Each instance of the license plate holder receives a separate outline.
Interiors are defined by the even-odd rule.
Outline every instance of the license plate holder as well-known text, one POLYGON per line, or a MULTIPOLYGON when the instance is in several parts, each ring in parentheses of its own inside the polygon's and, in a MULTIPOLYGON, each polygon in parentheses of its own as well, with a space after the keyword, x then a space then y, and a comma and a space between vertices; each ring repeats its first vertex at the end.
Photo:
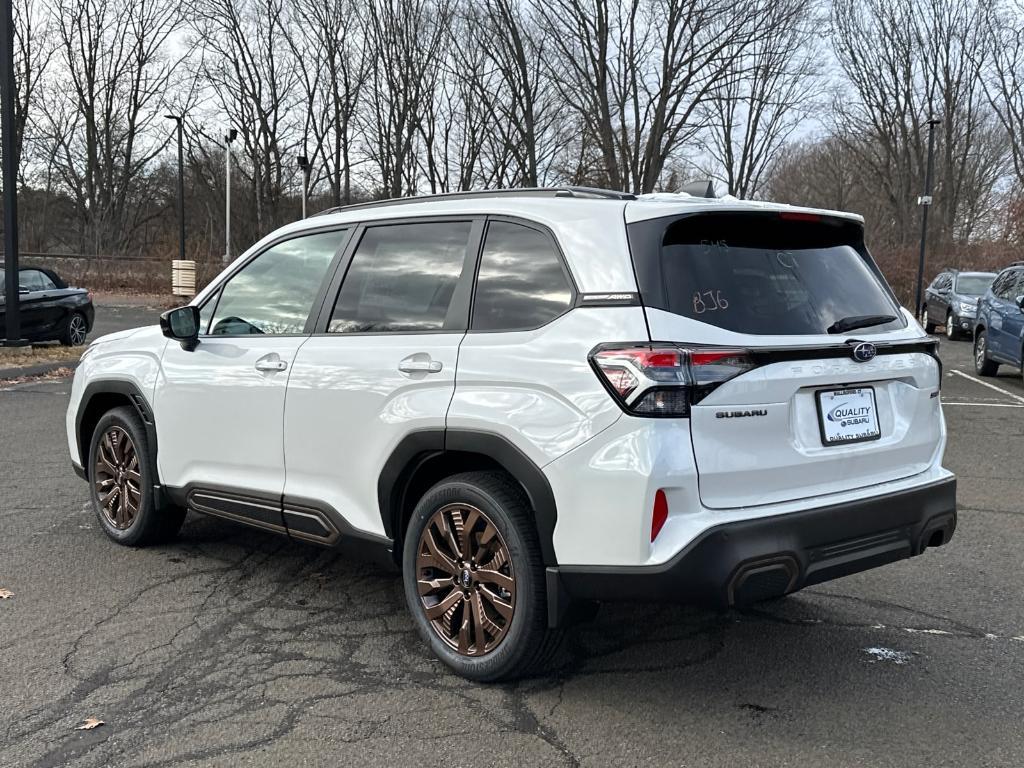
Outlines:
POLYGON ((820 390, 816 392, 816 399, 821 440, 824 446, 846 445, 880 439, 881 433, 878 421, 877 405, 874 387, 851 387, 820 390))

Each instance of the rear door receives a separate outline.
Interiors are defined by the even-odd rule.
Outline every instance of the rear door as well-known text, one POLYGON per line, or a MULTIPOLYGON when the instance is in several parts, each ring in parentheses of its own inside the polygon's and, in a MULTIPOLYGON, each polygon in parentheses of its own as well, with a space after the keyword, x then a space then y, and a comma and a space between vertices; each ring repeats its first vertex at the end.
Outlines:
POLYGON ((453 395, 459 348, 467 327, 474 264, 483 220, 461 218, 418 220, 369 225, 358 229, 339 268, 314 335, 297 353, 288 387, 284 439, 287 473, 284 495, 284 517, 290 533, 300 539, 330 543, 344 524, 366 534, 384 535, 377 493, 382 467, 400 440, 411 432, 429 430, 438 437, 437 446, 440 450, 446 414, 453 395))
POLYGON ((1024 296, 1024 270, 1015 270, 1004 291, 1005 297, 1001 311, 1002 317, 999 354, 1014 364, 1021 365, 1022 347, 1024 343, 1024 313, 1017 301, 1019 297, 1024 296))
POLYGON ((1015 349, 1018 338, 1017 320, 1021 313, 1015 302, 1020 284, 1021 270, 1008 270, 1000 275, 993 285, 992 304, 990 315, 990 326, 988 330, 988 345, 990 354, 1004 361, 1015 360, 1015 349))
POLYGON ((754 506, 855 489, 912 475, 928 469, 941 445, 942 422, 939 413, 937 361, 929 353, 933 345, 909 324, 864 248, 860 223, 838 218, 760 213, 702 214, 630 224, 630 238, 652 339, 700 348, 737 349, 753 360, 753 368, 702 393, 691 409, 691 432, 702 501, 711 509, 754 506), (843 331, 856 317, 871 327, 843 331), (862 341, 872 343, 855 358, 854 350, 862 341))

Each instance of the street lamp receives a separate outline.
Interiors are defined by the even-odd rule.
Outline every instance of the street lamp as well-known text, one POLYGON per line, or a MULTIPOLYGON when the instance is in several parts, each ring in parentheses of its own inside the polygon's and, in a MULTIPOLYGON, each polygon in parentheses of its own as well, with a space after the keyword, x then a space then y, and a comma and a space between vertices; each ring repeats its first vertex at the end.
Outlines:
POLYGON ((5 335, 3 346, 22 346, 26 344, 21 338, 18 256, 17 176, 17 158, 15 154, 15 87, 13 53, 14 49, 13 14, 12 0, 0 0, 0 78, 0 143, 2 147, 3 219, 4 230, 5 298, 5 335))
POLYGON ((915 294, 915 316, 920 318, 922 309, 922 289, 926 249, 926 241, 929 209, 932 203, 932 186, 934 147, 934 129, 941 121, 932 117, 928 119, 928 151, 924 194, 918 198, 918 205, 922 207, 922 226, 915 294))
POLYGON ((231 258, 230 212, 231 200, 231 151, 230 144, 237 136, 237 130, 231 128, 225 136, 226 189, 225 237, 225 252, 223 258, 223 263, 228 263, 231 258))
POLYGON ((302 218, 306 219, 307 200, 308 186, 310 175, 310 165, 307 156, 300 154, 297 158, 297 164, 303 173, 302 200, 302 218))
POLYGON ((166 114, 165 118, 176 121, 177 127, 178 161, 178 182, 177 209, 179 228, 179 260, 185 261, 185 236, 184 203, 183 160, 183 115, 166 114))

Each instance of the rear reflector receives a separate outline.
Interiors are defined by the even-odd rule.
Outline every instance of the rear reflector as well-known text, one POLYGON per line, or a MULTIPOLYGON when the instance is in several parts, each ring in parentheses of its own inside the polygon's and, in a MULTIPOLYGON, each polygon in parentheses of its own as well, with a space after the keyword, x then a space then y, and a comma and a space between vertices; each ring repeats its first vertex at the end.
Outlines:
POLYGON ((651 543, 655 540, 667 520, 668 514, 668 507, 666 495, 662 489, 657 489, 655 496, 652 518, 651 539, 651 543))

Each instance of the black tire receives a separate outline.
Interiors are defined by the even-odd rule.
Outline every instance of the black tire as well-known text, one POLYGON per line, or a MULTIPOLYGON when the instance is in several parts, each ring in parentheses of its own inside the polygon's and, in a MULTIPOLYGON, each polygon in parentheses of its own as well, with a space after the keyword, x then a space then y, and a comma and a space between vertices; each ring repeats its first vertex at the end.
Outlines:
POLYGON ((981 376, 991 377, 996 375, 998 370, 999 364, 993 361, 988 357, 987 348, 987 331, 981 330, 976 335, 974 343, 974 360, 976 373, 981 376))
POLYGON ((961 333, 956 323, 956 320, 952 313, 953 312, 948 312, 946 318, 946 335, 949 340, 957 340, 961 338, 961 333))
POLYGON ((929 334, 935 333, 937 326, 929 320, 928 311, 927 305, 922 310, 922 322, 924 326, 925 331, 929 334))
POLYGON ((59 340, 62 345, 67 346, 80 346, 85 344, 88 328, 88 324, 84 315, 78 312, 73 312, 68 317, 64 323, 59 340))
POLYGON ((171 506, 156 508, 152 485, 156 482, 153 458, 147 442, 145 430, 137 413, 127 405, 110 410, 99 419, 90 441, 87 469, 92 504, 99 523, 109 538, 121 545, 139 547, 166 542, 176 536, 186 516, 186 510, 171 506), (113 455, 116 460, 117 447, 130 444, 124 442, 125 436, 129 439, 136 461, 127 463, 124 471, 118 470, 118 476, 135 473, 135 481, 125 478, 123 488, 117 479, 111 484, 112 472, 99 467, 101 451, 106 458, 111 443, 103 444, 109 434, 117 444, 113 455), (121 526, 101 499, 98 483, 107 483, 103 491, 109 494, 115 486, 120 486, 110 503, 116 508, 122 495, 129 495, 125 489, 131 487, 137 502, 129 520, 122 520, 121 526))
MULTIPOLYGON (((502 472, 482 471, 458 474, 441 481, 424 494, 414 509, 406 530, 403 551, 403 578, 407 603, 420 635, 437 657, 459 675, 476 681, 487 682, 513 679, 542 670, 557 652, 563 632, 548 630, 544 566, 536 529, 525 494, 517 484, 502 472), (427 526, 447 509, 456 509, 460 505, 473 508, 494 526, 508 554, 514 581, 511 615, 499 642, 481 655, 467 655, 448 644, 426 613, 425 598, 421 599, 417 583, 421 573, 417 563, 420 548, 427 545, 420 540, 427 526)), ((454 626, 460 619, 463 603, 457 602, 449 622, 454 626)), ((446 584, 447 596, 460 591, 457 572, 454 590, 446 584)), ((437 579, 441 571, 428 567, 424 572, 437 579)), ((471 589, 480 590, 480 584, 476 584, 471 589)), ((449 546, 449 555, 456 548, 449 546)))

